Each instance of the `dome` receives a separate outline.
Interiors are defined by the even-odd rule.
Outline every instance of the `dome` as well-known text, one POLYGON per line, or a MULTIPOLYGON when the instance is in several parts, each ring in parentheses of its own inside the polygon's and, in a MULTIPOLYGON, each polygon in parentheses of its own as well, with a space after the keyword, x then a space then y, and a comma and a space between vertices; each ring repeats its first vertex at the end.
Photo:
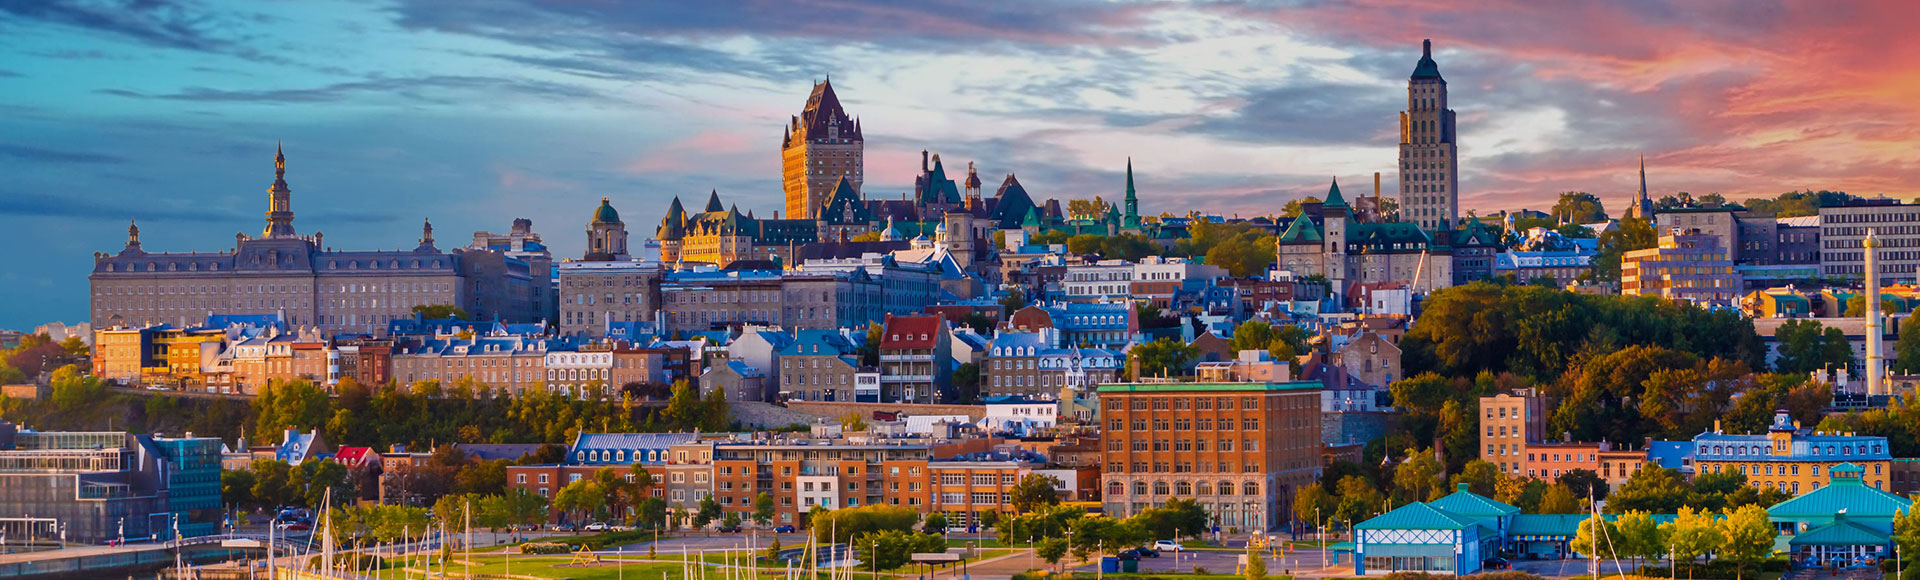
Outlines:
POLYGON ((601 205, 594 212, 592 220, 593 224, 614 223, 619 223, 620 219, 616 210, 611 207, 609 198, 603 196, 601 205))

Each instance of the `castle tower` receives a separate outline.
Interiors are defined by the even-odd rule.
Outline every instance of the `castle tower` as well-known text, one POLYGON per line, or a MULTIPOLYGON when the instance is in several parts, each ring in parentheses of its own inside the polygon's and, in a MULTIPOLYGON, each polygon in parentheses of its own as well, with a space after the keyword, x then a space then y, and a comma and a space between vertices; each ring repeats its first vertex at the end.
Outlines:
POLYGON ((962 268, 969 268, 973 263, 975 250, 974 215, 965 211, 954 210, 944 213, 942 222, 938 227, 937 241, 962 268))
POLYGON ((782 147, 785 208, 790 219, 815 219, 819 210, 833 193, 837 182, 843 177, 849 179, 857 192, 863 182, 863 161, 864 141, 859 121, 849 117, 840 104, 828 79, 815 85, 801 114, 793 117, 784 131, 782 147))
POLYGON ((969 212, 982 210, 981 189, 982 185, 975 168, 974 163, 970 161, 968 165, 968 175, 964 184, 965 192, 965 207, 969 212))
POLYGON ((1458 165, 1454 111, 1448 108, 1446 83, 1431 56, 1431 41, 1426 39, 1423 43, 1423 54, 1409 80, 1407 109, 1401 114, 1399 156, 1401 193, 1400 210, 1402 221, 1414 223, 1427 230, 1451 230, 1458 217, 1458 165))
POLYGON ((686 215, 682 204, 679 198, 675 196, 656 234, 656 238, 659 242, 661 259, 663 263, 679 261, 685 232, 686 215))
POLYGON ((275 166, 276 178, 270 189, 270 208, 266 215, 267 224, 262 233, 262 238, 290 238, 297 236, 291 223, 294 217, 290 204, 290 190, 284 178, 285 168, 285 159, 282 148, 276 144, 275 166))
POLYGON ((622 261, 630 259, 627 249, 627 234, 617 212, 611 207, 609 198, 603 197, 600 205, 594 212, 586 232, 588 236, 588 248, 584 256, 586 261, 622 261))
POLYGON ((1866 236, 1863 240, 1865 285, 1864 294, 1866 325, 1866 391, 1868 395, 1891 395, 1885 380, 1886 363, 1882 353, 1883 332, 1877 250, 1881 245, 1873 229, 1869 228, 1866 236))

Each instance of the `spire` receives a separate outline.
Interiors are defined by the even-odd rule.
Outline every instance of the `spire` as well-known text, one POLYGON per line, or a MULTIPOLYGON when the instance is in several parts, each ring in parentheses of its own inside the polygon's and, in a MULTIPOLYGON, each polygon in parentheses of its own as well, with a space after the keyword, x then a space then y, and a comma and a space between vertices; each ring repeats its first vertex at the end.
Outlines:
POLYGON ((1416 67, 1411 76, 1411 80, 1432 79, 1443 80, 1437 66, 1431 55, 1431 40, 1426 38, 1423 42, 1422 58, 1417 62, 1416 67))
POLYGON ((725 211, 726 208, 722 205, 717 195, 717 188, 711 191, 709 200, 705 207, 705 212, 720 212, 725 211))
POLYGON ((433 233, 433 229, 429 218, 423 218, 423 223, 422 236, 420 242, 422 247, 432 247, 434 243, 433 233))
POLYGON ((1126 183, 1125 200, 1132 201, 1136 199, 1134 179, 1130 155, 1127 159, 1126 174, 1126 183))
POLYGON ((293 216, 290 201, 290 190, 284 178, 286 162, 282 146, 277 142, 274 164, 276 177, 270 189, 270 207, 266 215, 267 225, 261 237, 270 238, 290 238, 296 235, 291 223, 293 216))
POLYGON ((1338 186, 1337 177, 1333 180, 1326 198, 1322 204, 1323 211, 1330 210, 1336 210, 1342 212, 1348 211, 1349 207, 1342 194, 1338 186))
POLYGON ((127 248, 138 248, 142 245, 139 239, 139 230, 135 221, 130 219, 128 234, 127 248))

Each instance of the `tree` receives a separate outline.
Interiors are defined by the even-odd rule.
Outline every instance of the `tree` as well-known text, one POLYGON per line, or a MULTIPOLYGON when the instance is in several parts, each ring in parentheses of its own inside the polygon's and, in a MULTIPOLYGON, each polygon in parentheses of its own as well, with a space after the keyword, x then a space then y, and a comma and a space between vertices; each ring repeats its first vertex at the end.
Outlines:
POLYGON ((996 529, 1001 521, 1001 512, 990 510, 979 513, 979 520, 980 526, 984 529, 996 529))
POLYGON ((1598 238, 1598 253, 1590 260, 1591 268, 1589 274, 1582 275, 1583 279, 1605 283, 1618 283, 1622 257, 1628 251, 1655 247, 1658 237, 1647 220, 1635 218, 1625 218, 1620 220, 1617 228, 1601 234, 1598 238))
POLYGON ((1604 557, 1619 557, 1615 550, 1618 544, 1610 545, 1620 535, 1615 524, 1596 514, 1584 520, 1579 526, 1574 537, 1571 541, 1569 547, 1574 552, 1590 556, 1598 554, 1604 557))
POLYGON ((1624 513, 1630 511, 1646 511, 1654 513, 1671 513, 1683 505, 1690 487, 1676 470, 1668 469, 1652 463, 1642 465, 1619 489, 1611 494, 1607 506, 1608 513, 1624 513))
POLYGON ((1304 209, 1304 204, 1316 203, 1320 203, 1324 200, 1314 196, 1307 196, 1307 197, 1288 201, 1283 207, 1282 214, 1284 217, 1295 218, 1302 216, 1304 209))
POLYGON ((1693 578, 1690 564, 1700 557, 1716 550, 1720 547, 1722 536, 1710 513, 1683 506, 1679 508, 1675 520, 1662 525, 1669 542, 1675 563, 1684 562, 1689 565, 1689 579, 1693 578))
POLYGON ((1432 492, 1439 488, 1439 484, 1444 473, 1444 468, 1430 451, 1411 449, 1406 450, 1408 458, 1400 463, 1394 472, 1393 481, 1395 492, 1401 503, 1428 500, 1432 492))
POLYGON ((1490 497, 1496 494, 1497 484, 1505 477, 1498 466, 1490 462, 1480 459, 1475 459, 1466 463, 1464 469, 1458 474, 1453 476, 1450 481, 1455 487, 1463 483, 1468 485, 1468 490, 1476 494, 1490 497))
POLYGON ((553 507, 564 513, 563 520, 572 522, 576 525, 588 518, 605 506, 607 493, 592 479, 581 479, 573 481, 556 492, 553 499, 553 507))
POLYGON ((929 513, 926 517, 922 529, 929 533, 943 533, 948 529, 949 525, 947 517, 944 512, 936 512, 929 513))
POLYGON ((1895 373, 1908 374, 1920 373, 1920 325, 1903 324, 1899 331, 1897 340, 1894 348, 1895 354, 1893 365, 1895 373))
POLYGON ((1043 506, 1059 505, 1060 499, 1057 490, 1062 484, 1058 479, 1050 475, 1031 473, 1020 479, 1009 492, 1009 500, 1017 512, 1025 513, 1034 511, 1043 506))
POLYGON ((1339 498, 1336 516, 1349 527, 1381 511, 1384 502, 1383 494, 1366 478, 1358 475, 1349 475, 1339 481, 1335 490, 1339 498))
POLYGON ((763 527, 769 524, 774 516, 774 501, 770 494, 761 491, 753 500, 753 509, 752 516, 755 523, 763 527))
POLYGON ((1920 563, 1920 511, 1908 510, 1907 512, 1898 514, 1894 517, 1892 539, 1898 546, 1899 555, 1905 560, 1905 569, 1911 569, 1916 563, 1920 563))
POLYGON ((55 407, 64 410, 74 409, 100 400, 106 391, 104 383, 95 377, 83 374, 76 365, 65 365, 55 370, 50 380, 51 399, 55 407))
POLYGON ((1771 555, 1778 532, 1771 523, 1765 508, 1757 505, 1747 505, 1727 512, 1719 525, 1722 541, 1716 553, 1718 559, 1735 562, 1737 580, 1742 578, 1745 567, 1761 562, 1771 555))
POLYGON ((1308 522, 1318 530, 1326 519, 1335 515, 1335 511, 1338 506, 1336 497, 1319 485, 1307 485, 1299 487, 1296 491, 1294 501, 1294 515, 1298 521, 1308 522))
POLYGON ((1164 337, 1152 342, 1135 345, 1128 354, 1133 370, 1134 378, 1168 376, 1184 376, 1191 370, 1193 361, 1198 355, 1198 348, 1179 341, 1164 337))
POLYGON ((1267 580, 1267 568, 1265 560, 1265 555, 1258 551, 1249 550, 1247 554, 1248 563, 1244 573, 1245 580, 1267 580))
POLYGON ((706 406, 702 404, 701 396, 697 387, 687 379, 678 379, 674 384, 666 407, 662 412, 663 417, 677 430, 690 431, 704 426, 706 422, 706 406))
POLYGON ((1817 320, 1793 319, 1777 328, 1774 335, 1778 344, 1779 356, 1775 364, 1776 371, 1785 374, 1797 374, 1804 375, 1810 372, 1847 365, 1852 361, 1851 347, 1843 333, 1838 333, 1838 349, 1832 346, 1833 336, 1817 320))
POLYGON ((1068 201, 1068 212, 1070 219, 1101 219, 1108 211, 1109 203, 1104 201, 1100 196, 1095 196, 1092 200, 1076 199, 1068 201))
POLYGON ((1565 484, 1555 484, 1549 486, 1540 498, 1537 512, 1545 514, 1574 514, 1584 512, 1571 490, 1565 484))
POLYGON ((876 504, 852 508, 835 509, 819 515, 809 524, 817 540, 823 543, 843 543, 863 534, 887 530, 910 531, 920 520, 920 515, 916 510, 902 506, 876 504))
POLYGON ((1015 312, 1026 306, 1026 297, 1025 292, 1018 288, 1008 289, 1006 294, 999 301, 1004 315, 1009 317, 1015 312))
POLYGON ((710 493, 702 496, 697 510, 694 516, 693 525, 697 528, 704 528, 720 517, 722 509, 718 502, 710 493))
POLYGON ((1049 537, 1039 542, 1035 548, 1037 555, 1051 565, 1056 567, 1068 551, 1068 544, 1066 539, 1049 537))
POLYGON ((1647 512, 1633 511, 1622 516, 1614 523, 1619 535, 1616 541, 1622 555, 1632 558, 1653 558, 1666 553, 1668 549, 1665 533, 1659 527, 1658 523, 1647 512))
POLYGON ((981 374, 978 363, 967 362, 960 365, 955 368, 952 375, 952 384, 960 392, 961 404, 973 404, 978 399, 981 374))
POLYGON ((445 304, 422 304, 413 306, 411 310, 418 318, 430 320, 445 319, 465 320, 469 319, 468 313, 458 306, 445 304))
POLYGON ((636 519, 640 526, 657 530, 665 527, 668 521, 668 505, 665 499, 657 497, 647 497, 640 502, 637 508, 636 519))
POLYGON ((289 478, 290 466, 285 462, 261 457, 251 463, 250 470, 255 476, 250 495, 264 506, 280 506, 288 504, 292 498, 287 486, 289 478))
POLYGON ((249 506, 258 505, 252 490, 256 483, 256 478, 254 472, 243 470, 229 470, 221 472, 222 502, 230 505, 249 506))
MULTIPOLYGON (((1190 498, 1171 498, 1160 507, 1148 508, 1129 518, 1128 522, 1137 525, 1148 537, 1141 540, 1152 539, 1174 539, 1199 535, 1207 530, 1209 517, 1204 509, 1199 506, 1198 502, 1190 498)), ((1124 547, 1132 544, 1127 542, 1110 542, 1124 547)))
POLYGON ((1205 253, 1206 262, 1226 269, 1230 275, 1237 277, 1246 277, 1258 275, 1266 271, 1275 260, 1275 236, 1249 233, 1222 240, 1205 253))
POLYGON ((1602 201, 1596 196, 1586 192, 1576 192, 1571 191, 1562 193, 1554 207, 1552 213, 1555 219, 1565 223, 1578 224, 1601 222, 1609 219, 1602 201))
POLYGON ((1605 500, 1610 490, 1609 484, 1596 473, 1587 469, 1571 469, 1562 474, 1554 481, 1575 493, 1571 495, 1581 497, 1593 496, 1589 499, 1596 501, 1605 500))

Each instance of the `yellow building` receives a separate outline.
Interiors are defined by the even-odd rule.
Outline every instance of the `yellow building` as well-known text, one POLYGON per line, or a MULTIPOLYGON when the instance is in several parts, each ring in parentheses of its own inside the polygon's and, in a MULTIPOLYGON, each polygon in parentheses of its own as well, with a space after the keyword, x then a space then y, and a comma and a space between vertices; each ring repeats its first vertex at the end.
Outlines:
POLYGON ((143 328, 112 328, 95 331, 95 352, 92 360, 94 376, 105 380, 127 383, 137 382, 150 357, 146 339, 148 330, 143 328))
POLYGON ((1620 275, 1620 292, 1624 295, 1651 295, 1703 305, 1732 306, 1740 297, 1741 276, 1735 272, 1727 248, 1721 246, 1715 236, 1692 230, 1677 230, 1662 233, 1655 248, 1629 251, 1623 254, 1620 275))
POLYGON ((1749 483, 1761 487, 1770 487, 1795 495, 1818 489, 1831 479, 1831 470, 1840 464, 1850 463, 1860 467, 1862 484, 1881 490, 1889 490, 1891 455, 1885 437, 1860 436, 1849 433, 1804 432, 1784 411, 1779 411, 1766 434, 1728 434, 1721 432, 1717 423, 1714 431, 1696 436, 1692 442, 1695 474, 1734 472, 1746 473, 1749 483))

